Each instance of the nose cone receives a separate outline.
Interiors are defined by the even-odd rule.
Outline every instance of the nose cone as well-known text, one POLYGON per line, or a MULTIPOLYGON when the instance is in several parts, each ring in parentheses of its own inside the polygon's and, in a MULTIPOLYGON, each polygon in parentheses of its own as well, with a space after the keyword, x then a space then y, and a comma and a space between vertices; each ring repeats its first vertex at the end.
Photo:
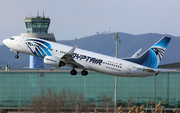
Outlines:
POLYGON ((8 39, 4 39, 3 42, 6 46, 8 43, 8 39))

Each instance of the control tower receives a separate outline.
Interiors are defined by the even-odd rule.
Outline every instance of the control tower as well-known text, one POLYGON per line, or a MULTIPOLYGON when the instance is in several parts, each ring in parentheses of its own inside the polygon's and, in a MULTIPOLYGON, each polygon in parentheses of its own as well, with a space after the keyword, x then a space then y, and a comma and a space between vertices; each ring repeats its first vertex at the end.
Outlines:
MULTIPOLYGON (((44 14, 43 12, 43 16, 39 16, 39 12, 36 17, 26 17, 25 19, 25 23, 27 31, 27 33, 22 33, 21 36, 25 36, 34 37, 50 41, 56 42, 55 38, 53 33, 48 33, 48 29, 50 24, 51 19, 47 17, 47 19, 44 15, 44 14)), ((30 68, 44 68, 44 65, 43 58, 36 57, 32 56, 30 56, 29 67, 30 68)))

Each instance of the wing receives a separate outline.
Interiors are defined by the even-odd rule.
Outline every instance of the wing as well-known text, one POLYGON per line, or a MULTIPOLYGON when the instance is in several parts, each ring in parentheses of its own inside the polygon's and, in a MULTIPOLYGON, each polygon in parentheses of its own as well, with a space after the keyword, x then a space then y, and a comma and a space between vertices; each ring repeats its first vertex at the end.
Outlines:
POLYGON ((75 45, 70 51, 63 55, 60 59, 61 60, 64 62, 65 62, 65 64, 72 67, 83 68, 84 66, 78 63, 74 60, 72 56, 74 52, 77 47, 77 45, 75 45))

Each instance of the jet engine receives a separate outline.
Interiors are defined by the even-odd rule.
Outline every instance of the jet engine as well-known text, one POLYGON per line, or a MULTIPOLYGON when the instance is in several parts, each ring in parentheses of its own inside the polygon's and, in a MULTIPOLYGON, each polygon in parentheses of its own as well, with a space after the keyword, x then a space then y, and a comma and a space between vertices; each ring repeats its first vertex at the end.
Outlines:
POLYGON ((60 59, 50 56, 45 56, 44 58, 44 62, 45 64, 53 66, 58 67, 64 66, 66 64, 62 61, 60 61, 60 59))

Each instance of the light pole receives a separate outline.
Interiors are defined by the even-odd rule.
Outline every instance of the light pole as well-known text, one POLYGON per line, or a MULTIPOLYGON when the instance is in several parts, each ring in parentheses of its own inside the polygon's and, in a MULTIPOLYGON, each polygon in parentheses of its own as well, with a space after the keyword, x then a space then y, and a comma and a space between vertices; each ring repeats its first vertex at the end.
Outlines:
MULTIPOLYGON (((117 107, 117 79, 118 79, 116 75, 115 78, 115 89, 114 102, 114 112, 116 113, 117 107)), ((115 33, 116 36, 115 37, 113 33, 113 37, 116 44, 116 59, 118 56, 118 42, 121 43, 121 41, 118 35, 118 32, 115 33)))

